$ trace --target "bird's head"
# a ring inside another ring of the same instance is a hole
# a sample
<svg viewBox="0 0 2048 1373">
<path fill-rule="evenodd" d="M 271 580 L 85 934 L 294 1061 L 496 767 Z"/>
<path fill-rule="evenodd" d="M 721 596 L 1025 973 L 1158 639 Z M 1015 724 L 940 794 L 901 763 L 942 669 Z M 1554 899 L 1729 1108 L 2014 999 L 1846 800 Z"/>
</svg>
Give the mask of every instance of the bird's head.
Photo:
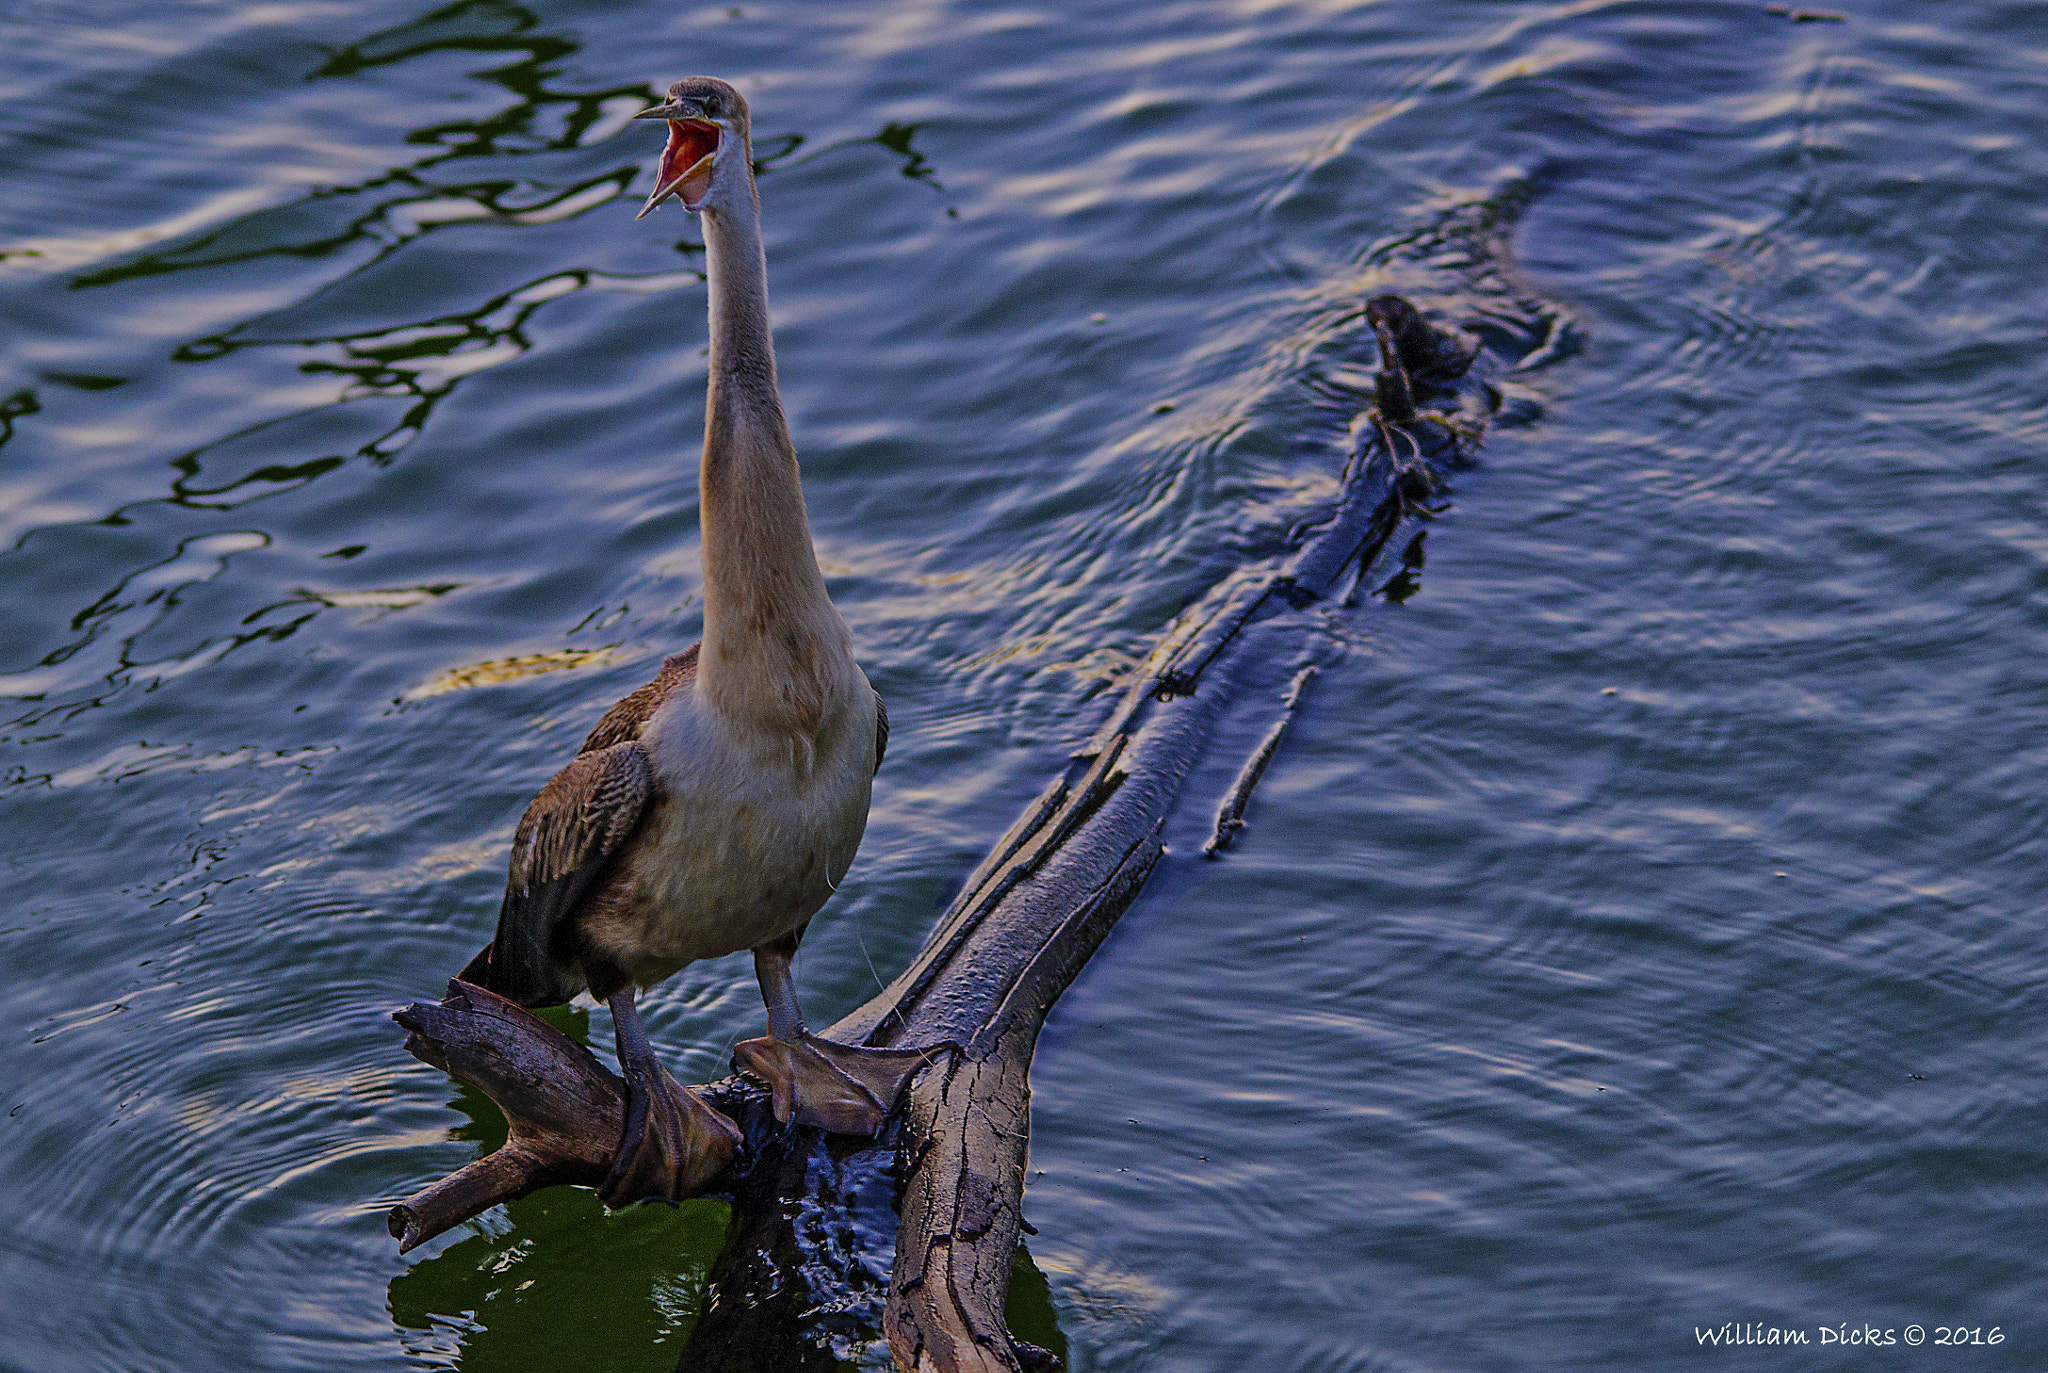
<svg viewBox="0 0 2048 1373">
<path fill-rule="evenodd" d="M 666 199 L 674 196 L 691 212 L 737 202 L 735 198 L 751 195 L 750 124 L 747 103 L 734 86 L 712 77 L 688 77 L 670 86 L 666 102 L 635 117 L 668 121 L 668 139 L 658 162 L 655 188 L 636 218 L 643 217 Z"/>
</svg>

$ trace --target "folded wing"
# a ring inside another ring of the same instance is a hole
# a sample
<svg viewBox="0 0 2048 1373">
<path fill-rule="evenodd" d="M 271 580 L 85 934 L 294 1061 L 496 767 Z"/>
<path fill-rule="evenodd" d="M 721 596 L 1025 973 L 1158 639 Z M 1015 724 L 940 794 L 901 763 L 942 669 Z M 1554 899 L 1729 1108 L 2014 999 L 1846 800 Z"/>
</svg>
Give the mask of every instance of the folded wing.
<svg viewBox="0 0 2048 1373">
<path fill-rule="evenodd" d="M 464 971 L 463 978 L 528 1006 L 566 1001 L 584 986 L 581 967 L 557 955 L 557 935 L 587 892 L 639 827 L 653 790 L 653 769 L 647 748 L 636 739 L 581 753 L 544 786 L 523 816 L 514 837 L 506 891 L 493 943 Z"/>
</svg>

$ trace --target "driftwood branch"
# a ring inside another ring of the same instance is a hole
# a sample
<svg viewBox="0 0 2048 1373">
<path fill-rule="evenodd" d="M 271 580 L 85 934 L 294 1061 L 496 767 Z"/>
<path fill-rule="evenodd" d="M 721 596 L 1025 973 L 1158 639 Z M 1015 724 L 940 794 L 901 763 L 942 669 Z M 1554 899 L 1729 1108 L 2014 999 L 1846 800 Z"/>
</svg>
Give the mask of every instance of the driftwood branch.
<svg viewBox="0 0 2048 1373">
<path fill-rule="evenodd" d="M 402 1253 L 500 1202 L 555 1184 L 595 1185 L 604 1178 L 624 1125 L 624 1084 L 586 1049 L 528 1011 L 487 990 L 451 980 L 448 996 L 438 1004 L 415 1003 L 393 1016 L 409 1033 L 406 1048 L 418 1058 L 483 1091 L 503 1111 L 510 1128 L 507 1144 L 392 1208 L 387 1221 Z"/>
<path fill-rule="evenodd" d="M 1204 857 L 1213 858 L 1229 845 L 1237 832 L 1245 827 L 1244 815 L 1252 793 L 1278 748 L 1309 684 L 1317 674 L 1318 668 L 1312 663 L 1297 672 L 1283 700 L 1281 711 L 1241 770 L 1217 813 L 1214 832 L 1202 849 Z"/>
<path fill-rule="evenodd" d="M 1445 472 L 1462 464 L 1499 396 L 1469 374 L 1479 341 L 1428 325 L 1399 298 L 1381 297 L 1366 312 L 1382 350 L 1377 405 L 1356 426 L 1337 505 L 1284 562 L 1235 574 L 1184 615 L 1160 643 L 1110 717 L 996 845 L 952 902 L 917 959 L 883 991 L 825 1032 L 831 1039 L 880 1047 L 936 1050 L 881 1140 L 851 1140 L 775 1124 L 759 1087 L 740 1077 L 695 1089 L 741 1124 L 747 1139 L 731 1167 L 707 1187 L 734 1199 L 737 1235 L 720 1260 L 682 1368 L 724 1371 L 839 1367 L 832 1345 L 871 1340 L 879 1323 L 897 1365 L 911 1373 L 1042 1369 L 1052 1356 L 1010 1338 L 1003 1310 L 1018 1242 L 1029 1127 L 1029 1065 L 1046 1014 L 1138 892 L 1163 853 L 1162 830 L 1233 691 L 1239 654 L 1302 663 L 1273 721 L 1221 804 L 1209 855 L 1228 843 L 1308 681 L 1327 620 L 1405 527 L 1424 517 Z M 603 1176 L 621 1128 L 623 1085 L 581 1046 L 501 998 L 457 982 L 444 1002 L 399 1011 L 412 1053 L 485 1091 L 512 1125 L 506 1146 L 394 1208 L 391 1229 L 407 1249 L 496 1203 L 555 1183 L 593 1183 Z"/>
</svg>

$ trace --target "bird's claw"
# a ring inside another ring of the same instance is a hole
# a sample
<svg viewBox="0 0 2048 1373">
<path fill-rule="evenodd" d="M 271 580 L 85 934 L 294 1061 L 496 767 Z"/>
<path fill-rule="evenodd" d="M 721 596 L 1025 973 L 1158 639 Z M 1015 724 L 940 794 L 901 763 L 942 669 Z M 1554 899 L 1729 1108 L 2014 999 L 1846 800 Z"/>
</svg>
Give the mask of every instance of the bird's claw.
<svg viewBox="0 0 2048 1373">
<path fill-rule="evenodd" d="M 607 1208 L 617 1209 L 644 1200 L 676 1202 L 695 1193 L 724 1169 L 743 1140 L 739 1128 L 728 1118 L 679 1085 L 656 1063 L 646 1069 L 624 1064 L 627 1094 L 624 1130 L 609 1173 L 597 1191 Z"/>
<path fill-rule="evenodd" d="M 795 1121 L 834 1133 L 869 1136 L 879 1131 L 910 1078 L 938 1055 L 938 1049 L 890 1050 L 843 1045 L 807 1034 L 800 1040 L 790 1041 L 767 1037 L 741 1042 L 734 1047 L 734 1065 L 770 1086 L 774 1113 L 779 1123 Z"/>
</svg>

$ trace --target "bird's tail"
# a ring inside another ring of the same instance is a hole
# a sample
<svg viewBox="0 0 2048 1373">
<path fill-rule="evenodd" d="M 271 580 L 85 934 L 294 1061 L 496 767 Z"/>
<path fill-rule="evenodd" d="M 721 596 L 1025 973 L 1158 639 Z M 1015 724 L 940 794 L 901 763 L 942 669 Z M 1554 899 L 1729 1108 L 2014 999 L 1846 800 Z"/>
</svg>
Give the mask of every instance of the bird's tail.
<svg viewBox="0 0 2048 1373">
<path fill-rule="evenodd" d="M 516 959 L 504 958 L 495 939 L 476 954 L 458 975 L 460 980 L 493 992 L 524 1007 L 531 1008 L 560 1004 L 572 999 L 582 985 L 573 981 L 564 983 L 553 964 L 528 970 Z"/>
<path fill-rule="evenodd" d="M 504 994 L 499 988 L 493 985 L 493 955 L 495 942 L 487 945 L 475 955 L 457 976 L 460 980 L 485 989 Z"/>
</svg>

